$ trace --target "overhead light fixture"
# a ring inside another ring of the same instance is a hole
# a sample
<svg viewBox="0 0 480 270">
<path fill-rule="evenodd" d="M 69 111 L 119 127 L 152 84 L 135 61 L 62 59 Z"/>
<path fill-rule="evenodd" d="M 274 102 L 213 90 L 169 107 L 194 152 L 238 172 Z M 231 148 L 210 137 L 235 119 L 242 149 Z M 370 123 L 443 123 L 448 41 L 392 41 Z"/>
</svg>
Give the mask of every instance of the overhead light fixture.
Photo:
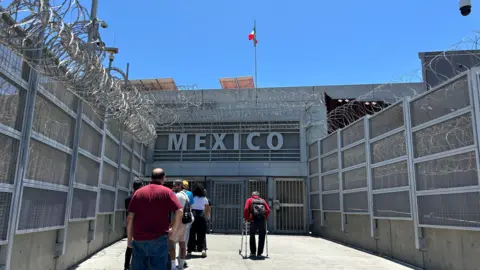
<svg viewBox="0 0 480 270">
<path fill-rule="evenodd" d="M 343 102 L 343 100 L 342 99 L 338 99 L 338 102 Z"/>
<path fill-rule="evenodd" d="M 345 102 L 349 102 L 349 100 L 347 99 L 345 99 Z"/>
<path fill-rule="evenodd" d="M 371 104 L 367 101 L 366 103 L 365 101 L 365 105 L 369 105 Z"/>
<path fill-rule="evenodd" d="M 376 105 L 377 103 L 373 101 L 372 104 L 372 105 Z"/>
</svg>

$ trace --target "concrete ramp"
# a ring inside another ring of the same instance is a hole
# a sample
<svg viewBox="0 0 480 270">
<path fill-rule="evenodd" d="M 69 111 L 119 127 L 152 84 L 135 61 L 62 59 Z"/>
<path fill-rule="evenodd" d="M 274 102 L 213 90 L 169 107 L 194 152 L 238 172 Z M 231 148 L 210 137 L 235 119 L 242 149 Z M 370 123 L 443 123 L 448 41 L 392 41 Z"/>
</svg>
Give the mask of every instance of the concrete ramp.
<svg viewBox="0 0 480 270">
<path fill-rule="evenodd" d="M 238 253 L 241 239 L 239 235 L 208 235 L 208 257 L 204 259 L 200 258 L 192 258 L 188 260 L 189 267 L 186 269 L 195 270 L 230 269 L 235 270 L 282 270 L 353 269 L 357 270 L 362 269 L 383 269 L 388 270 L 413 269 L 394 262 L 322 239 L 304 236 L 281 236 L 273 235 L 269 237 L 269 257 L 262 260 L 243 259 Z M 73 269 L 80 270 L 115 270 L 122 269 L 126 244 L 126 240 L 124 239 L 101 251 L 88 260 Z"/>
</svg>

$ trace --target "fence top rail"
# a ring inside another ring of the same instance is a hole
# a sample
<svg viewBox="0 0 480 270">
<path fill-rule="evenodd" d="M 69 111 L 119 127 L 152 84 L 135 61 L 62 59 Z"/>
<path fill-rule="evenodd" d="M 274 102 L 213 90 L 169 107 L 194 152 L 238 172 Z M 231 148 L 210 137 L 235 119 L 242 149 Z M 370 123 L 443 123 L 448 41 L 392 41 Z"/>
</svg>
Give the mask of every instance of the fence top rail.
<svg viewBox="0 0 480 270">
<path fill-rule="evenodd" d="M 339 129 L 335 130 L 335 131 L 331 133 L 326 136 L 323 137 L 318 140 L 320 142 L 325 140 L 333 136 L 338 134 L 338 132 L 342 129 Z"/>
<path fill-rule="evenodd" d="M 408 98 L 409 103 L 411 103 L 421 98 L 431 94 L 443 88 L 447 85 L 460 79 L 463 77 L 467 77 L 469 71 L 467 70 L 441 83 L 428 91 L 427 91 L 416 96 L 412 97 L 409 100 Z"/>
<path fill-rule="evenodd" d="M 393 107 L 398 106 L 398 105 L 403 103 L 405 99 L 405 98 L 400 99 L 402 100 L 396 101 L 396 102 L 391 104 L 380 111 L 372 115 L 367 115 L 368 120 L 370 120 L 376 117 L 377 116 L 382 114 L 392 109 Z"/>
</svg>

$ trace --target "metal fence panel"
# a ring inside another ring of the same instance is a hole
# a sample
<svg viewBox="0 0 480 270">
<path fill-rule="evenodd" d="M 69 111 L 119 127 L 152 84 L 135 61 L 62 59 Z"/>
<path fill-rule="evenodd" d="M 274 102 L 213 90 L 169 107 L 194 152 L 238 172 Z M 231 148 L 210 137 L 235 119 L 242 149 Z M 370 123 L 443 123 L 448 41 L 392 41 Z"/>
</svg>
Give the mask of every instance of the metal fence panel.
<svg viewBox="0 0 480 270">
<path fill-rule="evenodd" d="M 93 155 L 99 157 L 100 157 L 100 152 L 102 141 L 102 134 L 101 134 L 84 121 L 82 121 L 81 129 L 81 133 L 79 143 L 80 148 L 87 151 Z"/>
<path fill-rule="evenodd" d="M 50 190 L 26 187 L 24 187 L 21 205 L 18 227 L 17 228 L 19 231 L 63 226 L 65 221 L 65 213 L 67 196 L 67 192 L 62 192 Z"/>
<path fill-rule="evenodd" d="M 373 205 L 374 217 L 389 218 L 411 218 L 410 200 L 410 196 L 409 191 L 401 191 L 403 192 L 398 192 L 377 194 L 373 194 Z"/>
<path fill-rule="evenodd" d="M 77 165 L 75 175 L 75 182 L 83 184 L 90 186 L 98 186 L 98 180 L 100 168 L 100 164 L 96 161 L 93 160 L 80 154 L 79 153 L 77 160 Z"/>
<path fill-rule="evenodd" d="M 128 196 L 128 192 L 120 190 L 119 189 L 117 196 L 116 209 L 119 210 L 126 210 L 125 207 L 125 200 Z"/>
<path fill-rule="evenodd" d="M 10 210 L 12 199 L 12 193 L 6 192 L 0 192 L 0 241 L 4 241 L 7 240 L 8 229 L 10 222 Z"/>
<path fill-rule="evenodd" d="M 70 218 L 73 219 L 82 219 L 93 218 L 97 215 L 95 214 L 96 208 L 97 192 L 93 191 L 89 191 L 81 189 L 74 189 L 73 193 L 73 197 L 71 213 Z"/>
<path fill-rule="evenodd" d="M 117 168 L 104 161 L 103 164 L 102 179 L 102 184 L 113 187 L 115 187 L 116 180 L 117 176 Z"/>
<path fill-rule="evenodd" d="M 14 184 L 14 179 L 17 159 L 19 147 L 19 141 L 16 139 L 0 133 L 0 183 L 10 184 Z"/>
<path fill-rule="evenodd" d="M 120 152 L 119 145 L 112 139 L 108 136 L 106 136 L 105 139 L 105 150 L 104 154 L 107 158 L 116 163 Z"/>
<path fill-rule="evenodd" d="M 99 213 L 113 213 L 115 209 L 115 192 L 108 190 L 104 189 L 100 189 L 100 196 Z"/>
<path fill-rule="evenodd" d="M 35 101 L 35 109 L 32 130 L 45 136 L 61 144 L 71 148 L 72 146 L 75 123 L 75 119 L 49 100 L 40 94 L 38 94 Z"/>
<path fill-rule="evenodd" d="M 0 124 L 2 124 L 20 131 L 21 129 L 23 117 L 23 110 L 25 106 L 25 99 L 26 91 L 13 85 L 0 76 Z M 1 61 L 1 46 L 0 48 L 0 63 Z"/>
<path fill-rule="evenodd" d="M 26 178 L 39 181 L 67 186 L 68 186 L 69 178 L 71 156 L 68 154 L 34 139 L 31 139 L 29 153 L 28 163 L 27 167 Z"/>
<path fill-rule="evenodd" d="M 120 187 L 129 188 L 130 186 L 131 173 L 128 171 L 122 168 L 120 172 L 120 174 L 118 184 Z"/>
</svg>

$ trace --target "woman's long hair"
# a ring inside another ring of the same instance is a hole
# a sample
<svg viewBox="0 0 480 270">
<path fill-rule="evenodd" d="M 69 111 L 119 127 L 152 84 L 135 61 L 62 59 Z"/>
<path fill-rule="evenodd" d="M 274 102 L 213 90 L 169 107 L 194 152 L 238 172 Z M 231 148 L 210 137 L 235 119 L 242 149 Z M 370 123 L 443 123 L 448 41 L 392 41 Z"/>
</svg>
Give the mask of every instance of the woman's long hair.
<svg viewBox="0 0 480 270">
<path fill-rule="evenodd" d="M 196 183 L 198 184 L 194 185 L 192 192 L 193 196 L 200 197 L 206 197 L 206 195 L 204 187 L 201 183 Z"/>
</svg>

